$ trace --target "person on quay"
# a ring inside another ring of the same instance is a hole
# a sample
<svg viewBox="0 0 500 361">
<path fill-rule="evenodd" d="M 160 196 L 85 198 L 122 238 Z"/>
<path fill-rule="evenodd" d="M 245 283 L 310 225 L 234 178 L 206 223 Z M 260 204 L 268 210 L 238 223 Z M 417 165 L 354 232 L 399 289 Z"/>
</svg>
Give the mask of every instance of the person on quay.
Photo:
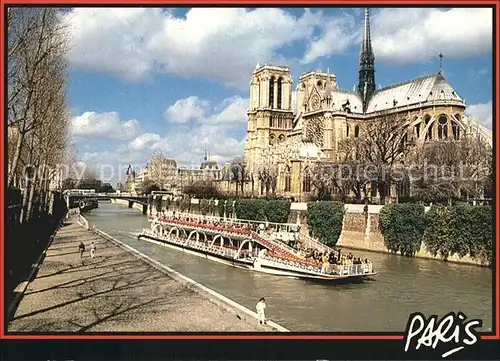
<svg viewBox="0 0 500 361">
<path fill-rule="evenodd" d="M 85 246 L 83 242 L 80 242 L 79 246 L 78 247 L 78 248 L 80 252 L 81 257 L 82 259 L 85 251 Z"/>
<path fill-rule="evenodd" d="M 256 305 L 256 308 L 259 321 L 259 324 L 266 324 L 265 310 L 266 308 L 265 298 L 263 296 Z"/>
<path fill-rule="evenodd" d="M 92 242 L 90 248 L 90 254 L 92 260 L 95 256 L 96 247 L 94 242 Z"/>
</svg>

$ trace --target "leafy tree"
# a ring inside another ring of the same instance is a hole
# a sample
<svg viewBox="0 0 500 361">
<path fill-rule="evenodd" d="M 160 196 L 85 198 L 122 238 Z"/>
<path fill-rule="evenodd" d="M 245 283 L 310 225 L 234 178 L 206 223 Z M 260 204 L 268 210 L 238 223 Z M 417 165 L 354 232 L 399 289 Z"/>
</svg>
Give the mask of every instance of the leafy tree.
<svg viewBox="0 0 500 361">
<path fill-rule="evenodd" d="M 313 236 L 318 238 L 322 242 L 330 246 L 335 246 L 340 236 L 342 230 L 343 218 L 345 213 L 344 204 L 340 202 L 324 201 L 320 201 L 316 202 L 308 202 L 307 207 L 308 227 Z"/>
<path fill-rule="evenodd" d="M 434 255 L 439 255 L 445 259 L 455 254 L 461 257 L 469 255 L 483 260 L 491 265 L 493 259 L 492 255 L 493 251 L 493 219 L 492 208 L 489 206 L 471 206 L 467 204 L 462 204 L 453 206 L 433 206 L 426 215 L 426 229 L 423 238 L 426 249 Z"/>
<path fill-rule="evenodd" d="M 211 181 L 198 181 L 189 185 L 184 189 L 184 193 L 193 198 L 204 199 L 211 199 L 216 198 L 220 195 L 220 191 L 215 183 Z"/>
<path fill-rule="evenodd" d="M 99 190 L 99 192 L 104 193 L 111 193 L 115 192 L 114 188 L 108 183 L 104 183 Z"/>
<path fill-rule="evenodd" d="M 398 252 L 405 256 L 414 256 L 420 249 L 426 224 L 425 217 L 425 210 L 423 206 L 409 203 L 403 204 L 392 204 L 384 206 L 379 214 L 380 222 L 380 226 L 385 242 L 387 249 L 395 253 Z"/>
<path fill-rule="evenodd" d="M 160 191 L 160 187 L 159 186 L 155 181 L 148 179 L 141 184 L 141 185 L 140 189 L 141 193 L 147 195 L 151 194 L 151 192 L 156 191 Z"/>
</svg>

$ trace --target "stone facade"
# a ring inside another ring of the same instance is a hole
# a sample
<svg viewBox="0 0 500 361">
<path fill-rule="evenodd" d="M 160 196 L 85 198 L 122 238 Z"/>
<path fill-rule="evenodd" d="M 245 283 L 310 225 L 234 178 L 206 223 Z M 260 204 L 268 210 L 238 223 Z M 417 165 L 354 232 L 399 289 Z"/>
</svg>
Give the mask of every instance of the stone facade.
<svg viewBox="0 0 500 361">
<path fill-rule="evenodd" d="M 154 180 L 161 188 L 173 193 L 180 193 L 188 186 L 201 181 L 210 181 L 221 184 L 222 175 L 222 171 L 216 162 L 209 159 L 206 152 L 205 156 L 199 168 L 187 168 L 179 167 L 177 161 L 171 158 L 167 158 L 161 155 L 157 155 L 150 161 L 146 167 L 137 172 L 133 171 L 130 165 L 127 171 L 126 191 L 135 194 L 141 193 L 141 189 L 144 182 L 148 180 Z"/>
</svg>

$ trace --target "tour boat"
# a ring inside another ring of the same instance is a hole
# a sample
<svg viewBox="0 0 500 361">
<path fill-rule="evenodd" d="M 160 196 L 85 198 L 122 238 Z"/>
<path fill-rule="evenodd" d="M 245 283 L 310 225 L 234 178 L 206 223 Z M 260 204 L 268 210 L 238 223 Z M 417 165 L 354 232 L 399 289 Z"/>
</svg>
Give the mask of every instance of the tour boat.
<svg viewBox="0 0 500 361">
<path fill-rule="evenodd" d="M 359 264 L 337 265 L 330 265 L 324 270 L 322 264 L 314 260 L 301 258 L 295 249 L 262 233 L 258 233 L 249 229 L 234 227 L 243 225 L 235 220 L 231 220 L 233 227 L 203 223 L 207 217 L 192 215 L 185 215 L 180 217 L 166 216 L 150 216 L 151 227 L 138 235 L 139 239 L 155 244 L 164 246 L 238 268 L 276 275 L 315 281 L 358 282 L 374 277 L 377 273 L 373 269 L 371 262 Z"/>
</svg>

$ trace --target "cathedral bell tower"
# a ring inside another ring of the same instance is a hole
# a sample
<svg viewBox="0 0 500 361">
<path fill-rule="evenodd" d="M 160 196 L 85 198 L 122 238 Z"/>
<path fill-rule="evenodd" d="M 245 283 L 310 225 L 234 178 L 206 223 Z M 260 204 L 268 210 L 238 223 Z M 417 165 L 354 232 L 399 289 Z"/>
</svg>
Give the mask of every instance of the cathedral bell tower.
<svg viewBox="0 0 500 361">
<path fill-rule="evenodd" d="M 368 103 L 376 88 L 375 79 L 375 69 L 374 62 L 375 58 L 373 53 L 371 41 L 369 8 L 365 8 L 364 28 L 363 39 L 361 47 L 359 69 L 359 73 L 358 92 L 363 100 L 363 107 L 365 112 L 368 105 Z"/>
<path fill-rule="evenodd" d="M 289 68 L 284 66 L 267 65 L 261 66 L 258 63 L 252 75 L 250 83 L 250 104 L 248 113 L 247 133 L 245 151 L 245 161 L 250 172 L 260 163 L 260 158 L 262 149 L 284 141 L 289 133 L 292 129 L 293 115 L 292 106 L 292 80 Z"/>
</svg>

